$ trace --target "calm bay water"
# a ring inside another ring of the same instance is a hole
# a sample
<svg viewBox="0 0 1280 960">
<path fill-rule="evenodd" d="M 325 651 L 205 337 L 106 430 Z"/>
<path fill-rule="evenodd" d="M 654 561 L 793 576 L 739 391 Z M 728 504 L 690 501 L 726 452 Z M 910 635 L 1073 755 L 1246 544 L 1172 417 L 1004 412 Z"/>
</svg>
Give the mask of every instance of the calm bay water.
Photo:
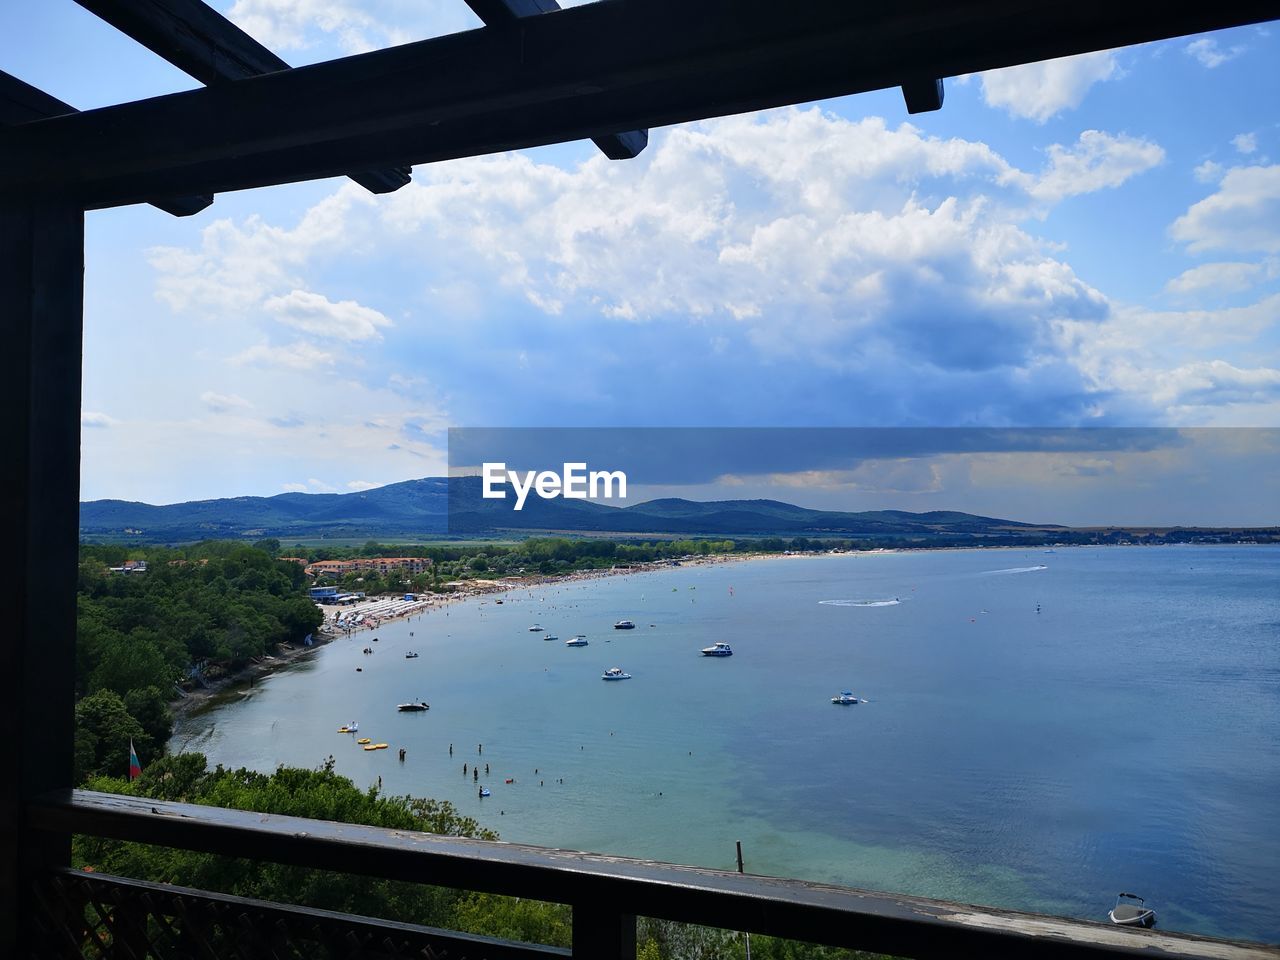
<svg viewBox="0 0 1280 960">
<path fill-rule="evenodd" d="M 1280 548 L 1257 546 L 930 552 L 763 560 L 670 570 L 545 587 L 462 604 L 341 640 L 230 701 L 180 724 L 172 748 L 203 751 L 212 762 L 270 770 L 279 764 L 316 766 L 333 754 L 338 771 L 363 786 L 381 777 L 384 791 L 446 798 L 509 840 L 732 869 L 738 839 L 750 871 L 1103 920 L 1117 890 L 1138 891 L 1157 907 L 1161 927 L 1280 942 Z M 388 750 L 367 753 L 335 729 L 351 719 Z M 702 658 L 697 650 L 719 639 L 733 643 L 733 658 Z M 464 764 L 478 762 L 491 797 L 481 800 Z M 849 708 L 829 703 L 842 688 L 872 701 Z M 427 714 L 398 714 L 395 703 L 427 699 Z M 605 684 L 599 674 L 616 664 L 635 679 Z M 591 645 L 571 650 L 562 640 L 586 633 Z M 611 629 L 624 616 L 638 623 L 632 632 Z M 527 631 L 536 622 L 560 640 Z"/>
</svg>

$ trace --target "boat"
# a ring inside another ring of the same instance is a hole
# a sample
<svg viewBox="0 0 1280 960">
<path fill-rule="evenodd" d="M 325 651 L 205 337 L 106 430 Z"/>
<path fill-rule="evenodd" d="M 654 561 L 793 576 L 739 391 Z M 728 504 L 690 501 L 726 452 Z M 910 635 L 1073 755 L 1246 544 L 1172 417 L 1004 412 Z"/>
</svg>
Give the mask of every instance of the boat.
<svg viewBox="0 0 1280 960">
<path fill-rule="evenodd" d="M 614 629 L 626 630 L 635 628 L 635 623 L 629 620 L 624 619 L 615 622 Z"/>
<path fill-rule="evenodd" d="M 358 722 L 353 721 L 339 728 L 337 732 L 342 733 L 354 733 L 358 732 L 359 726 Z"/>
<path fill-rule="evenodd" d="M 411 702 L 398 704 L 397 711 L 404 712 L 421 712 L 429 710 L 429 705 L 425 702 Z"/>
<path fill-rule="evenodd" d="M 407 652 L 405 655 L 405 659 L 414 659 L 419 657 L 419 654 L 416 652 Z"/>
<path fill-rule="evenodd" d="M 588 641 L 586 637 L 582 635 L 578 635 L 565 641 L 565 645 L 568 647 L 583 647 L 588 645 Z"/>
<path fill-rule="evenodd" d="M 505 602 L 501 599 L 497 599 L 495 602 L 499 605 L 501 605 Z"/>
<path fill-rule="evenodd" d="M 548 634 L 541 638 L 545 641 L 557 641 L 559 638 L 555 635 Z"/>
<path fill-rule="evenodd" d="M 541 625 L 535 624 L 528 628 L 529 632 L 541 632 L 545 629 Z"/>
<path fill-rule="evenodd" d="M 701 649 L 701 655 L 711 657 L 724 657 L 731 656 L 733 652 L 729 644 L 725 642 L 718 642 L 709 647 Z"/>
<path fill-rule="evenodd" d="M 1110 910 L 1108 915 L 1112 922 L 1119 925 L 1150 927 L 1154 925 L 1156 918 L 1155 911 L 1151 908 L 1146 907 L 1143 898 L 1130 893 L 1122 892 L 1118 894 L 1115 906 Z"/>
<path fill-rule="evenodd" d="M 841 692 L 838 696 L 830 698 L 833 704 L 844 705 L 855 705 L 861 702 L 858 698 L 851 693 L 851 691 L 846 690 Z"/>
<path fill-rule="evenodd" d="M 368 745 L 364 745 L 362 749 L 365 751 L 373 751 L 378 749 L 376 745 L 370 744 L 366 744 Z"/>
<path fill-rule="evenodd" d="M 372 745 L 374 749 L 379 750 L 388 749 L 389 745 L 386 743 L 378 743 Z"/>
<path fill-rule="evenodd" d="M 364 737 L 366 738 L 359 738 L 356 742 L 362 745 L 372 743 L 371 738 Z"/>
<path fill-rule="evenodd" d="M 480 788 L 478 795 L 481 798 L 483 798 L 491 796 L 491 791 L 487 788 Z"/>
<path fill-rule="evenodd" d="M 626 673 L 619 667 L 613 667 L 606 670 L 602 675 L 602 679 L 608 681 L 618 681 L 632 678 L 630 674 Z"/>
</svg>

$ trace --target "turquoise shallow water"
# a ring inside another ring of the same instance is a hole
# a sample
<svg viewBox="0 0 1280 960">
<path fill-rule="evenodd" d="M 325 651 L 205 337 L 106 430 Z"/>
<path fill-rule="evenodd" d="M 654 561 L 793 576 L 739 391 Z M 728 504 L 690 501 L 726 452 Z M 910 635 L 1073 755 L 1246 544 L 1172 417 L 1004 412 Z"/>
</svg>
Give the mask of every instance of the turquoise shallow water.
<svg viewBox="0 0 1280 960">
<path fill-rule="evenodd" d="M 1280 548 L 1253 546 L 932 552 L 762 560 L 670 570 L 546 587 L 462 604 L 330 644 L 309 661 L 268 678 L 239 699 L 181 724 L 173 747 L 203 751 L 215 762 L 269 770 L 280 764 L 316 766 L 332 753 L 339 771 L 364 786 L 381 777 L 385 791 L 447 798 L 509 840 L 729 868 L 741 839 L 749 871 L 1102 919 L 1118 889 L 1135 890 L 1156 904 L 1162 927 L 1280 942 Z M 335 728 L 352 719 L 390 750 L 366 753 Z M 478 761 L 492 796 L 483 800 L 461 764 Z M 733 643 L 733 658 L 705 659 L 697 651 L 717 639 Z M 419 697 L 432 704 L 427 714 L 398 714 L 394 704 Z M 829 698 L 846 687 L 871 703 L 834 707 Z M 617 664 L 634 675 L 631 681 L 604 684 L 599 674 Z M 550 643 L 526 629 L 536 622 L 561 638 Z M 569 650 L 562 640 L 585 633 L 591 645 Z M 624 616 L 638 623 L 632 632 L 611 629 Z"/>
</svg>

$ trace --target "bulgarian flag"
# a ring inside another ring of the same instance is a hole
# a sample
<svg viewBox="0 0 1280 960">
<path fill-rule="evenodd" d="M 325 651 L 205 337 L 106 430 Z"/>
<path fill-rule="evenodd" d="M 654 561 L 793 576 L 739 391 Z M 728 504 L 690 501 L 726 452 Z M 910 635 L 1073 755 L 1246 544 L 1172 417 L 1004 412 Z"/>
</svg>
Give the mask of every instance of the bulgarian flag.
<svg viewBox="0 0 1280 960">
<path fill-rule="evenodd" d="M 131 781 L 142 775 L 142 769 L 131 738 L 130 742 L 129 765 L 129 779 Z"/>
</svg>

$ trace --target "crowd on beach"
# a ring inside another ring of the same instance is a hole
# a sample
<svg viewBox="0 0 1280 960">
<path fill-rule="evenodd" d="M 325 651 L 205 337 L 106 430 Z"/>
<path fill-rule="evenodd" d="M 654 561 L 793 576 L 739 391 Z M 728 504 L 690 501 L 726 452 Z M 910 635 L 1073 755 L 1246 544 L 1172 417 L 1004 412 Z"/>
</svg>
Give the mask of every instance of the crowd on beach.
<svg viewBox="0 0 1280 960">
<path fill-rule="evenodd" d="M 449 604 L 482 596 L 495 595 L 547 585 L 596 580 L 612 576 L 634 574 L 670 568 L 674 564 L 670 561 L 657 562 L 545 575 L 529 575 L 498 580 L 475 579 L 452 582 L 449 593 L 385 598 L 373 598 L 341 607 L 321 606 L 326 618 L 321 628 L 326 639 L 350 635 L 356 631 L 375 628 L 384 622 L 419 615 Z M 738 554 L 689 558 L 678 561 L 681 566 L 701 566 L 748 559 L 753 555 Z"/>
</svg>

